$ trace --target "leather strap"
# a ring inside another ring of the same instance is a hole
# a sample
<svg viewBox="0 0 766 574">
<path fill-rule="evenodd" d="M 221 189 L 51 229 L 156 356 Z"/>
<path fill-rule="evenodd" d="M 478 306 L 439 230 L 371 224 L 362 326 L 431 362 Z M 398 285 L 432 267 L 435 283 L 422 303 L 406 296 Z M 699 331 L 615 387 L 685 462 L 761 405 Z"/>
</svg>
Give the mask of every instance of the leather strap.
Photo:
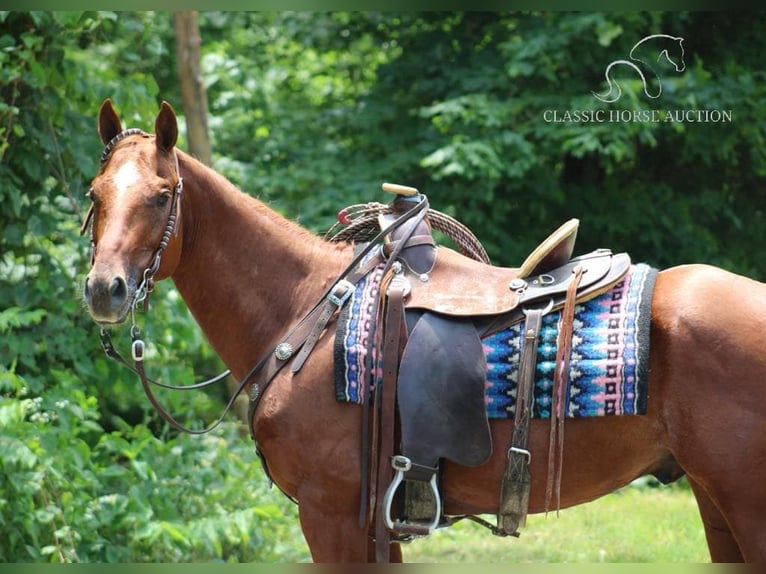
<svg viewBox="0 0 766 574">
<path fill-rule="evenodd" d="M 362 422 L 360 452 L 360 498 L 359 527 L 367 527 L 369 523 L 368 509 L 372 510 L 374 517 L 376 507 L 379 465 L 379 446 L 381 393 L 375 392 L 373 398 L 372 412 L 369 398 L 362 403 Z M 380 295 L 376 300 L 372 314 L 376 319 L 376 325 L 379 325 L 381 316 L 379 312 L 392 277 L 391 270 L 402 264 L 397 261 L 410 235 L 406 235 L 388 256 L 387 262 L 382 271 L 382 278 L 380 284 Z M 424 195 L 420 201 L 380 233 L 385 234 L 402 225 L 404 220 L 408 221 L 412 218 L 416 223 L 408 228 L 412 233 L 417 227 L 419 222 L 425 217 L 428 207 L 427 200 Z M 366 371 L 374 382 L 378 370 L 376 346 L 382 352 L 382 345 L 377 344 L 378 335 L 376 331 L 368 340 L 366 359 Z M 368 396 L 371 386 L 365 383 L 363 391 Z M 370 414 L 372 414 L 372 434 L 370 438 Z M 397 349 L 396 358 L 398 364 L 399 353 Z"/>
<path fill-rule="evenodd" d="M 298 368 L 293 367 L 292 371 L 297 372 L 303 364 L 335 312 L 339 307 L 334 301 L 326 297 L 308 313 L 282 340 L 272 351 L 262 358 L 245 378 L 245 382 L 255 378 L 250 390 L 250 398 L 248 418 L 250 422 L 251 438 L 255 439 L 252 427 L 252 417 L 266 389 L 283 366 L 292 359 L 296 350 L 300 350 L 300 361 Z M 356 271 L 347 275 L 345 280 L 353 286 L 383 260 L 379 253 L 361 265 Z M 305 347 L 312 335 L 316 336 L 307 352 L 303 352 Z M 285 354 L 278 353 L 280 347 L 285 350 Z M 328 293 L 333 293 L 336 288 L 332 288 Z"/>
<path fill-rule="evenodd" d="M 559 328 L 553 386 L 553 396 L 551 412 L 551 425 L 549 446 L 548 473 L 545 502 L 545 510 L 547 514 L 554 487 L 554 474 L 557 504 L 556 509 L 558 514 L 560 507 L 560 491 L 563 461 L 564 424 L 566 415 L 566 395 L 569 379 L 569 371 L 571 355 L 574 317 L 577 293 L 583 274 L 583 267 L 579 265 L 573 269 L 573 277 L 567 290 L 565 303 L 562 310 Z"/>
<path fill-rule="evenodd" d="M 375 393 L 380 395 L 380 431 L 377 470 L 377 493 L 384 493 L 392 481 L 392 468 L 390 462 L 394 449 L 396 397 L 396 388 L 400 350 L 406 340 L 406 327 L 404 309 L 405 286 L 401 279 L 395 276 L 390 282 L 387 289 L 387 303 L 385 312 L 384 337 L 382 349 L 383 369 L 380 389 Z M 378 496 L 376 503 L 375 522 L 376 562 L 381 563 L 389 562 L 390 546 L 390 533 L 385 524 L 384 496 Z"/>
<path fill-rule="evenodd" d="M 422 235 L 420 236 L 414 236 L 409 238 L 404 244 L 404 248 L 424 245 L 431 246 L 435 246 L 436 244 L 434 239 L 429 235 Z M 383 249 L 386 256 L 389 256 L 398 246 L 401 240 L 393 240 L 384 244 Z"/>
<path fill-rule="evenodd" d="M 322 304 L 322 309 L 318 314 L 300 350 L 293 360 L 291 367 L 293 373 L 298 372 L 301 368 L 319 340 L 327 325 L 337 311 L 354 292 L 357 283 L 383 261 L 379 253 L 364 263 L 354 272 L 335 283 Z"/>
<path fill-rule="evenodd" d="M 533 393 L 536 365 L 538 342 L 543 316 L 549 309 L 539 309 L 525 310 L 526 318 L 524 334 L 524 345 L 521 353 L 515 410 L 514 428 L 511 447 L 508 452 L 508 464 L 502 480 L 500 503 L 498 514 L 498 529 L 505 534 L 518 535 L 518 528 L 526 523 L 531 483 L 530 467 L 531 455 L 528 449 L 529 430 L 534 397 Z"/>
<path fill-rule="evenodd" d="M 151 404 L 165 421 L 177 430 L 196 435 L 206 434 L 218 426 L 232 407 L 236 399 L 248 383 L 255 378 L 251 390 L 249 416 L 251 417 L 266 387 L 289 358 L 280 359 L 274 351 L 265 355 L 240 382 L 223 411 L 216 421 L 204 429 L 196 430 L 186 427 L 177 421 L 158 401 L 152 390 L 152 385 L 179 390 L 190 390 L 204 387 L 220 380 L 222 376 L 197 384 L 184 387 L 165 385 L 152 380 L 146 374 L 144 364 L 144 344 L 136 330 L 133 335 L 132 357 L 134 362 L 132 366 L 116 351 L 107 332 L 101 329 L 102 346 L 105 354 L 132 370 L 138 376 L 144 391 Z M 282 342 L 298 349 L 308 336 L 315 319 L 324 307 L 316 308 L 299 323 Z M 252 436 L 252 423 L 250 427 Z"/>
</svg>

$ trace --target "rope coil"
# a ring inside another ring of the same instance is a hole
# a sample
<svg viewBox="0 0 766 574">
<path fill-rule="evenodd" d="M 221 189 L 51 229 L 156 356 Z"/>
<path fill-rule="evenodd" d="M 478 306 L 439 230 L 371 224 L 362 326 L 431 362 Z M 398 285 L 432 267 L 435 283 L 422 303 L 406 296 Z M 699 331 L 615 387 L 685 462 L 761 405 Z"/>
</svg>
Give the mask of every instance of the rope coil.
<svg viewBox="0 0 766 574">
<path fill-rule="evenodd" d="M 391 205 L 374 202 L 369 202 L 362 204 L 355 204 L 347 207 L 339 213 L 338 221 L 326 232 L 324 238 L 332 242 L 362 242 L 371 240 L 380 230 L 378 222 L 378 215 L 392 213 Z M 473 259 L 490 264 L 489 256 L 481 243 L 471 230 L 451 216 L 428 207 L 426 219 L 432 228 L 445 234 L 455 243 L 462 254 Z"/>
</svg>

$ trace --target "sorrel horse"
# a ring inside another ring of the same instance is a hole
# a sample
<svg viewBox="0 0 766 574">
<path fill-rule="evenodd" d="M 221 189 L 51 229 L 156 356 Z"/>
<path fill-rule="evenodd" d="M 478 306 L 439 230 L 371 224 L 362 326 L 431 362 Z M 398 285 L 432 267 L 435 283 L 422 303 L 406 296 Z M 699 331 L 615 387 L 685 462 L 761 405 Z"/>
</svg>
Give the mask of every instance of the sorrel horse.
<svg viewBox="0 0 766 574">
<path fill-rule="evenodd" d="M 352 245 L 329 243 L 285 219 L 176 147 L 177 123 L 171 107 L 164 102 L 156 118 L 154 135 L 124 129 L 108 99 L 99 110 L 99 135 L 107 147 L 91 187 L 93 262 L 84 284 L 84 296 L 93 319 L 101 325 L 124 322 L 138 296 L 146 290 L 146 268 L 155 279 L 171 278 L 208 340 L 239 380 L 311 309 L 353 257 Z M 766 330 L 766 285 L 710 266 L 689 264 L 659 272 L 652 304 L 649 414 L 639 416 L 572 419 L 567 423 L 561 507 L 589 502 L 649 473 L 671 480 L 686 473 L 700 508 L 712 561 L 766 561 L 766 356 L 760 338 Z M 361 408 L 337 402 L 332 389 L 332 336 L 325 332 L 299 373 L 282 368 L 266 391 L 252 419 L 255 437 L 275 484 L 298 502 L 301 526 L 314 561 L 366 561 L 375 558 L 369 528 L 359 524 Z M 512 420 L 492 420 L 493 454 L 486 464 L 469 468 L 446 462 L 443 477 L 444 512 L 455 515 L 495 513 Z M 542 512 L 550 424 L 533 419 L 530 439 L 532 484 L 529 511 Z M 398 542 L 391 543 L 391 559 L 402 558 Z"/>
</svg>

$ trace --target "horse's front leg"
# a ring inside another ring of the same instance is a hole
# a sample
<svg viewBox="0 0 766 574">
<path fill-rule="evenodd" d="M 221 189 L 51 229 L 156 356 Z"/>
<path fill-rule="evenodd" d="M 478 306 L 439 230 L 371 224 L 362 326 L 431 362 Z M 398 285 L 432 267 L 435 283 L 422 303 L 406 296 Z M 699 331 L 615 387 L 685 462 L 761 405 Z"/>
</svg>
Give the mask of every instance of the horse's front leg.
<svg viewBox="0 0 766 574">
<path fill-rule="evenodd" d="M 303 491 L 299 505 L 299 516 L 303 533 L 310 550 L 313 561 L 325 563 L 354 562 L 358 563 L 375 561 L 375 544 L 366 528 L 360 528 L 358 521 L 358 497 L 349 505 L 350 500 L 342 500 L 338 493 L 329 493 L 325 491 L 315 497 Z M 390 562 L 402 562 L 401 549 L 399 543 L 392 543 L 390 557 Z"/>
<path fill-rule="evenodd" d="M 401 544 L 397 542 L 392 542 L 390 545 L 389 562 L 394 563 L 402 563 L 403 559 L 401 547 Z M 376 563 L 376 550 L 375 541 L 372 537 L 368 537 L 368 557 L 367 561 L 370 563 Z"/>
</svg>

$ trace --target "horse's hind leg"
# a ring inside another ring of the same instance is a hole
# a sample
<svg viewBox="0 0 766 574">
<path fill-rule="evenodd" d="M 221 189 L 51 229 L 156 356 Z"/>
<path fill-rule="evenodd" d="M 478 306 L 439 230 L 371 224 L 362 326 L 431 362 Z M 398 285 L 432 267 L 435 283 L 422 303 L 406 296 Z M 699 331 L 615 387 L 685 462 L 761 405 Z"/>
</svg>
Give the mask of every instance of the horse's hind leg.
<svg viewBox="0 0 766 574">
<path fill-rule="evenodd" d="M 702 487 L 693 480 L 688 479 L 697 500 L 699 510 L 704 527 L 712 562 L 726 562 L 731 563 L 744 561 L 741 551 L 726 520 Z"/>
<path fill-rule="evenodd" d="M 652 335 L 654 402 L 667 433 L 668 447 L 695 486 L 713 560 L 743 559 L 748 562 L 766 562 L 766 386 L 766 357 L 762 340 L 766 325 L 763 309 L 766 299 L 766 285 L 712 267 L 695 265 L 672 268 L 662 272 L 657 277 L 652 310 Z M 734 549 L 734 542 L 739 548 L 739 555 Z"/>
</svg>

